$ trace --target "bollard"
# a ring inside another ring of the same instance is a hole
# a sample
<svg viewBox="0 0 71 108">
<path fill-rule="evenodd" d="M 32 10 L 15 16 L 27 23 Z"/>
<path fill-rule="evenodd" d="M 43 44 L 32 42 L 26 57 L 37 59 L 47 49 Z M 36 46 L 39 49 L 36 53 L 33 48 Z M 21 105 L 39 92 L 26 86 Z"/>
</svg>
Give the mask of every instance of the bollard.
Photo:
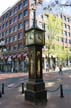
<svg viewBox="0 0 71 108">
<path fill-rule="evenodd" d="M 22 83 L 22 95 L 24 92 L 24 83 Z"/>
<path fill-rule="evenodd" d="M 60 97 L 63 98 L 64 97 L 63 94 L 63 88 L 61 83 L 60 86 Z"/>
<path fill-rule="evenodd" d="M 2 94 L 0 90 L 0 99 L 2 96 Z"/>
<path fill-rule="evenodd" d="M 4 94 L 4 83 L 2 83 L 2 94 Z"/>
</svg>

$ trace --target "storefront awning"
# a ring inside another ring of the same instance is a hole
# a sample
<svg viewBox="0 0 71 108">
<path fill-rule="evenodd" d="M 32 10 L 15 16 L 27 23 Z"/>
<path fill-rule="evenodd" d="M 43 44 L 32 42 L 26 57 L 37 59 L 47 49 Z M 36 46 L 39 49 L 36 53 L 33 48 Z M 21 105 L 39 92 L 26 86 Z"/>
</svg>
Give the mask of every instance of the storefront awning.
<svg viewBox="0 0 71 108">
<path fill-rule="evenodd" d="M 13 55 L 12 57 L 13 59 L 17 58 L 17 55 Z"/>
<path fill-rule="evenodd" d="M 4 57 L 2 56 L 0 56 L 0 59 L 4 59 Z"/>
<path fill-rule="evenodd" d="M 23 55 L 19 54 L 17 56 L 18 59 L 21 59 L 21 56 Z"/>
<path fill-rule="evenodd" d="M 6 56 L 3 57 L 6 59 L 8 59 L 8 57 Z"/>
</svg>

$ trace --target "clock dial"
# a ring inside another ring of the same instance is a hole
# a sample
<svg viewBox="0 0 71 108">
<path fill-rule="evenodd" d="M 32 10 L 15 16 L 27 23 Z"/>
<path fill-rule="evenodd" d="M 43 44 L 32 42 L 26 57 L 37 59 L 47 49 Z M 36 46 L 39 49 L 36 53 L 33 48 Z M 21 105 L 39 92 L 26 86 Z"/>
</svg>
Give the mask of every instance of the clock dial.
<svg viewBox="0 0 71 108">
<path fill-rule="evenodd" d="M 42 41 L 42 37 L 40 33 L 39 33 L 37 34 L 36 35 L 36 42 L 41 43 Z"/>
<path fill-rule="evenodd" d="M 38 38 L 41 42 L 42 40 L 42 38 L 40 34 L 39 33 Z"/>
<path fill-rule="evenodd" d="M 25 34 L 26 38 L 25 42 L 27 43 L 25 43 L 27 46 L 28 42 L 28 34 L 27 33 Z"/>
<path fill-rule="evenodd" d="M 31 32 L 28 37 L 29 38 L 28 42 L 29 40 L 29 44 L 33 44 L 34 40 L 33 32 Z"/>
<path fill-rule="evenodd" d="M 44 42 L 45 39 L 44 36 L 45 36 L 44 32 L 42 30 L 40 31 L 32 29 L 30 31 L 26 32 L 26 45 L 31 45 L 35 44 L 44 45 L 45 44 L 45 40 Z"/>
</svg>

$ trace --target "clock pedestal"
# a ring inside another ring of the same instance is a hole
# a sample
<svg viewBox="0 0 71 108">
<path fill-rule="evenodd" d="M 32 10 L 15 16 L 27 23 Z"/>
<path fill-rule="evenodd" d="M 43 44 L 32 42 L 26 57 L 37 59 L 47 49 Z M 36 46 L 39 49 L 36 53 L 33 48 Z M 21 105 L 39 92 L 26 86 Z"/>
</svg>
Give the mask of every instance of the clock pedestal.
<svg viewBox="0 0 71 108">
<path fill-rule="evenodd" d="M 46 102 L 47 100 L 47 91 L 45 89 L 45 84 L 43 80 L 42 67 L 42 47 L 44 46 L 40 45 L 30 45 L 28 46 L 29 52 L 29 77 L 28 81 L 26 85 L 25 98 L 25 100 L 36 103 L 42 102 Z"/>
</svg>

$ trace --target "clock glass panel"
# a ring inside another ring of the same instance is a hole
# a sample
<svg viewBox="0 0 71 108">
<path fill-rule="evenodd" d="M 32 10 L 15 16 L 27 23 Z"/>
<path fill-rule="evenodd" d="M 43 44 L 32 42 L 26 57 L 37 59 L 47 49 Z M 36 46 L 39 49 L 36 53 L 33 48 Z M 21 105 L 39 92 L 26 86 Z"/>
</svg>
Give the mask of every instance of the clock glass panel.
<svg viewBox="0 0 71 108">
<path fill-rule="evenodd" d="M 33 44 L 34 42 L 34 33 L 35 32 L 31 31 L 28 36 L 29 40 L 28 39 L 29 43 L 29 44 Z"/>
<path fill-rule="evenodd" d="M 36 43 L 41 43 L 42 41 L 42 36 L 40 32 L 37 32 L 36 35 Z"/>
</svg>

